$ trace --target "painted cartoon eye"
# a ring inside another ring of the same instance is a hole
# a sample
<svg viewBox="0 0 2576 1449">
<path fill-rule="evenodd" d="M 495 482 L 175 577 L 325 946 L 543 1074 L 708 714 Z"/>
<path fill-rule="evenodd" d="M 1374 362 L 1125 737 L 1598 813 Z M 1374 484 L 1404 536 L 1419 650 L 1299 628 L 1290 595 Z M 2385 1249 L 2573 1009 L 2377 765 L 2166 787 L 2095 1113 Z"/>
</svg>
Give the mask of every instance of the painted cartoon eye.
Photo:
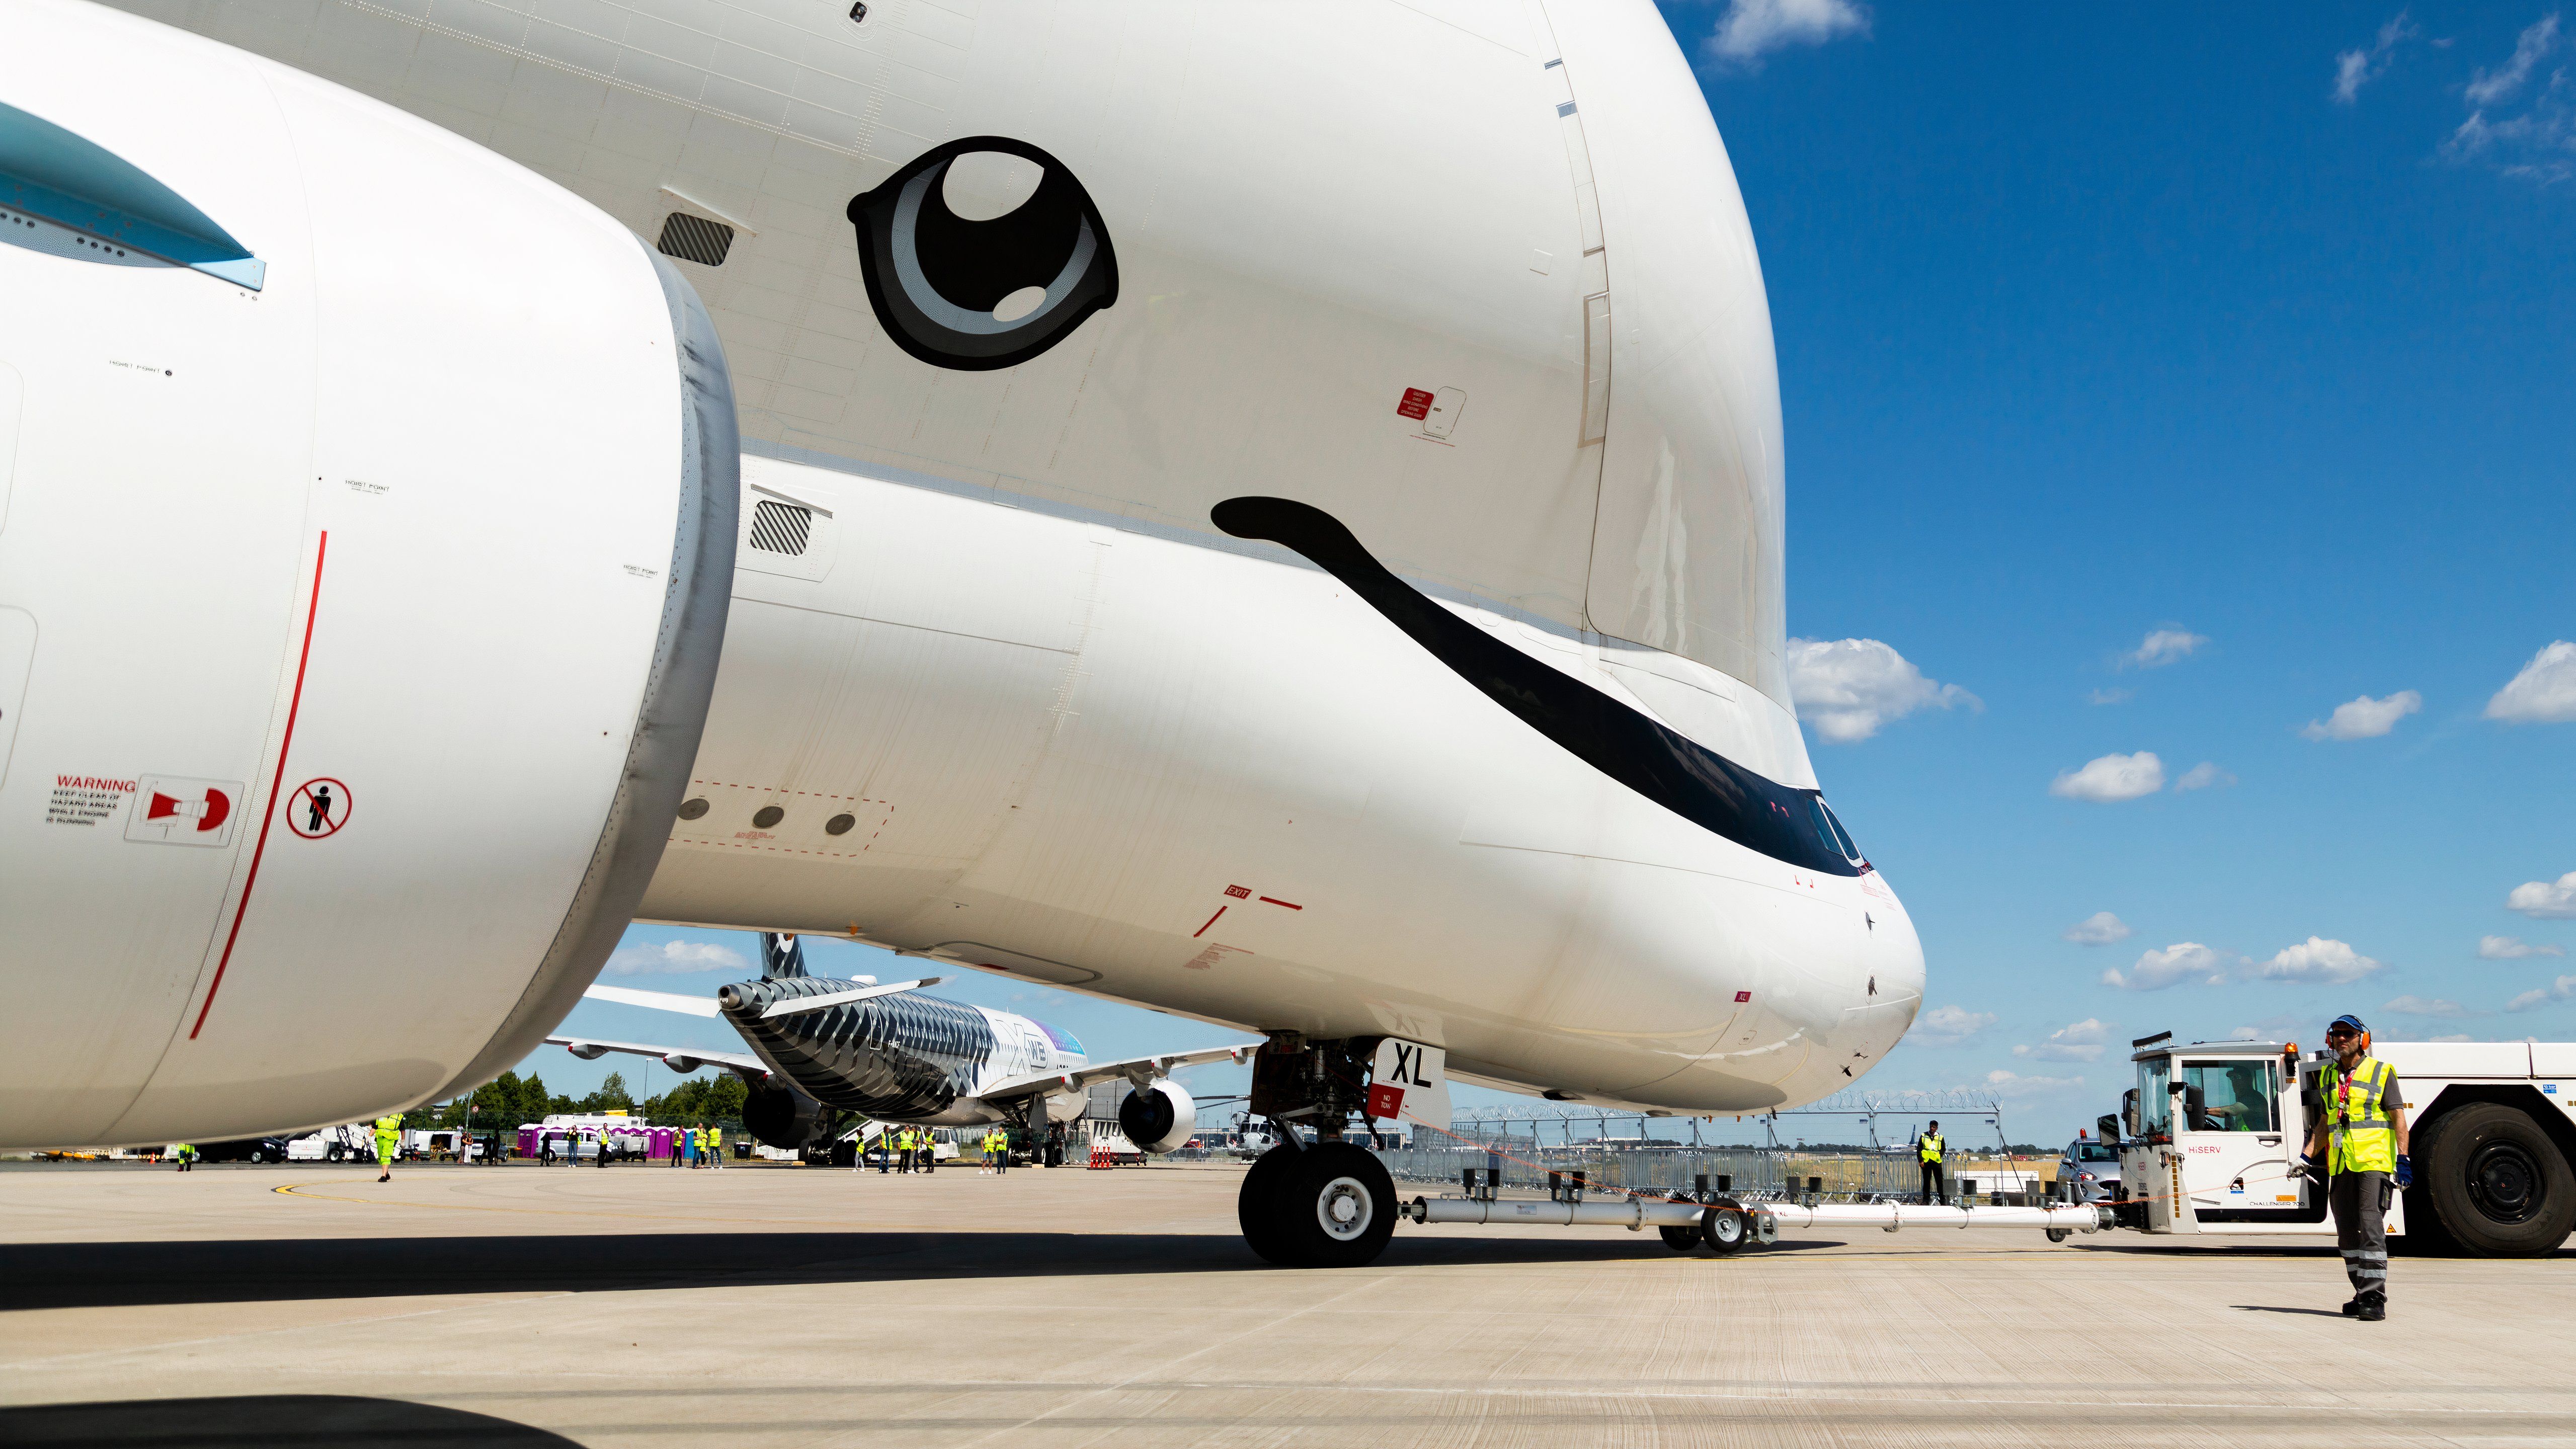
<svg viewBox="0 0 2576 1449">
<path fill-rule="evenodd" d="M 986 136 L 948 142 L 925 153 L 849 204 L 871 305 L 884 331 L 911 356 L 936 366 L 960 370 L 990 370 L 1014 365 L 1045 353 L 1093 312 L 1114 304 L 1119 285 L 1114 253 L 1097 205 L 1067 167 L 1043 150 L 1009 138 Z"/>
</svg>

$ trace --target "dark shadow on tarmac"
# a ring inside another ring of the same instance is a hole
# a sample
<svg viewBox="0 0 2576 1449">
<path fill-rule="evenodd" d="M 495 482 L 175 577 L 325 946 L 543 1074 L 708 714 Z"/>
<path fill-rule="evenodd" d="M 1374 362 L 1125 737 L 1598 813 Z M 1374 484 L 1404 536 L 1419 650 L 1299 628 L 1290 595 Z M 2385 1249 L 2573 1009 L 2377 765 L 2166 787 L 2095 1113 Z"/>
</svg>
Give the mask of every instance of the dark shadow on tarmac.
<svg viewBox="0 0 2576 1449">
<path fill-rule="evenodd" d="M 0 1309 L 132 1306 L 469 1294 L 643 1291 L 685 1287 L 1221 1272 L 1316 1271 L 1271 1268 L 1232 1236 L 1034 1233 L 681 1233 L 0 1244 Z M 1399 1235 L 1374 1267 L 1398 1268 L 1530 1263 L 1570 1264 L 1683 1258 L 1650 1233 L 1620 1240 L 1468 1237 Z M 1837 1246 L 1831 1241 L 1784 1242 L 1754 1251 L 1763 1255 Z"/>
<path fill-rule="evenodd" d="M 2239 1305 L 2230 1305 L 2239 1311 L 2290 1314 L 2294 1315 L 2339 1318 L 2345 1316 L 2338 1308 L 2333 1310 L 2267 1305 Z"/>
<path fill-rule="evenodd" d="M 260 1395 L 250 1396 L 0 1407 L 0 1443 L 19 1449 L 48 1449 L 52 1446 L 100 1446 L 104 1449 L 142 1449 L 146 1446 L 254 1445 L 283 1446 L 377 1444 L 485 1449 L 534 1449 L 538 1446 L 575 1446 L 577 1441 L 504 1419 L 448 1408 L 396 1400 L 329 1395 Z"/>
</svg>

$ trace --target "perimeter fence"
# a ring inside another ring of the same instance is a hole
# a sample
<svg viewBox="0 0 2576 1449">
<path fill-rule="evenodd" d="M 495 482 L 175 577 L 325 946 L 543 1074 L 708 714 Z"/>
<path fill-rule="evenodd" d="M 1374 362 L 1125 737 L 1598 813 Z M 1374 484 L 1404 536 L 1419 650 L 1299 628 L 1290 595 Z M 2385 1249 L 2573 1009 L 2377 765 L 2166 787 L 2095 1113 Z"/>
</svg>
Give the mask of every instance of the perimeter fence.
<svg viewBox="0 0 2576 1449">
<path fill-rule="evenodd" d="M 1407 1144 L 1377 1150 L 1391 1175 L 1404 1182 L 1461 1186 L 1470 1169 L 1506 1190 L 1547 1190 L 1553 1173 L 1563 1182 L 1582 1172 L 1587 1192 L 1669 1192 L 1706 1187 L 1755 1198 L 1810 1197 L 1830 1201 L 1913 1200 L 1921 1190 L 1921 1172 L 1910 1129 L 1887 1142 L 1880 1128 L 1946 1113 L 1949 1121 L 1948 1190 L 2026 1200 L 2046 1191 L 2044 1165 L 2014 1158 L 2005 1147 L 1998 1104 L 1991 1097 L 1962 1093 L 1854 1094 L 1760 1119 L 1768 1141 L 1760 1144 L 1715 1144 L 1658 1135 L 1656 1129 L 1698 1131 L 1698 1124 L 1581 1108 L 1460 1113 L 1447 1133 L 1415 1127 Z M 1777 1141 L 1783 1118 L 1854 1117 L 1871 1140 L 1868 1146 L 1815 1147 Z M 1966 1140 L 1971 1131 L 1993 1133 L 1996 1152 L 1983 1152 Z"/>
</svg>

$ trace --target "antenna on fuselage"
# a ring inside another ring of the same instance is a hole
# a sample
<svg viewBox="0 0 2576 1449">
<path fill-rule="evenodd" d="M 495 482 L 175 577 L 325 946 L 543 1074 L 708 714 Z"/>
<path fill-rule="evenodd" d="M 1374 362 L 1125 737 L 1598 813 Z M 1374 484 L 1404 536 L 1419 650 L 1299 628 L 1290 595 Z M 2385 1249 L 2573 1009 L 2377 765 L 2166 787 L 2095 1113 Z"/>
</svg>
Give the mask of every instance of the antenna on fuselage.
<svg viewBox="0 0 2576 1449">
<path fill-rule="evenodd" d="M 763 979 L 802 978 L 808 975 L 799 938 L 791 933 L 761 932 Z"/>
</svg>

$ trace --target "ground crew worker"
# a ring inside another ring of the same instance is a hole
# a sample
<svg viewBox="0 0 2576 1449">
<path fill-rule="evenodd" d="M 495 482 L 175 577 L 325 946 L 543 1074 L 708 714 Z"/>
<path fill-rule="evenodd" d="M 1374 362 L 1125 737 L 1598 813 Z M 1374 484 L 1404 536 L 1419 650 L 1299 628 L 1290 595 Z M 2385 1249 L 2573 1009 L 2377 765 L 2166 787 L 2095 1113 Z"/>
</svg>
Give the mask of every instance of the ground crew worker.
<svg viewBox="0 0 2576 1449">
<path fill-rule="evenodd" d="M 898 1141 L 899 1162 L 897 1172 L 907 1174 L 914 1171 L 917 1152 L 917 1142 L 915 1130 L 907 1126 L 899 1130 Z"/>
<path fill-rule="evenodd" d="M 1937 1120 L 1932 1120 L 1921 1135 L 1918 1144 L 1921 1167 L 1922 1195 L 1925 1204 L 1947 1204 L 1943 1168 L 1944 1141 Z"/>
<path fill-rule="evenodd" d="M 720 1169 L 724 1166 L 723 1145 L 723 1135 L 719 1126 L 709 1128 L 709 1144 L 714 1166 Z"/>
<path fill-rule="evenodd" d="M 1006 1123 L 993 1127 L 993 1139 L 994 1173 L 1000 1175 L 1007 1173 L 1011 1148 L 1010 1130 Z"/>
<path fill-rule="evenodd" d="M 171 1154 L 177 1164 L 177 1170 L 183 1172 L 190 1171 L 196 1150 L 192 1144 L 181 1143 L 173 1146 Z"/>
<path fill-rule="evenodd" d="M 934 1131 L 926 1127 L 919 1130 L 917 1162 L 920 1172 L 929 1173 L 936 1171 L 936 1140 Z"/>
<path fill-rule="evenodd" d="M 2396 1073 L 2389 1065 L 2369 1056 L 2370 1032 L 2356 1016 L 2346 1014 L 2328 1026 L 2324 1040 L 2336 1057 L 2319 1075 L 2319 1094 L 2323 1109 L 2300 1165 L 2309 1178 L 2325 1182 L 2342 1258 L 2355 1296 L 2342 1308 L 2345 1314 L 2368 1322 L 2386 1319 L 2387 1257 L 2384 1218 L 2397 1189 L 2412 1186 L 2408 1126 Z"/>
<path fill-rule="evenodd" d="M 403 1120 L 400 1113 L 380 1117 L 374 1124 L 375 1148 L 380 1167 L 379 1183 L 390 1181 L 390 1166 L 394 1158 Z"/>
</svg>

